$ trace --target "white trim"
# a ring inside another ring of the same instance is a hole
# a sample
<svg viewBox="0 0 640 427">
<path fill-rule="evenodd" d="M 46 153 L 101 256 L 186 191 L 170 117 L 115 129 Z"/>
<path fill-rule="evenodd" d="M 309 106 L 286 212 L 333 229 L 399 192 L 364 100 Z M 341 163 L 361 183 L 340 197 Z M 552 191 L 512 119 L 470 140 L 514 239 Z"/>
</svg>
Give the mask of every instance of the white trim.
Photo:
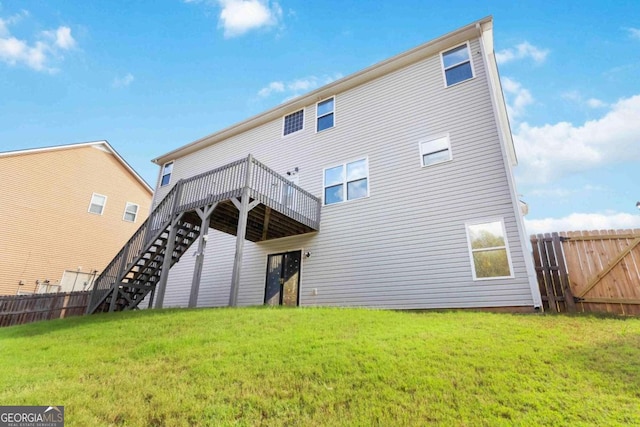
<svg viewBox="0 0 640 427">
<path fill-rule="evenodd" d="M 449 162 L 453 160 L 450 134 L 448 132 L 446 133 L 433 135 L 428 137 L 419 139 L 418 141 L 420 157 L 420 163 L 422 168 L 433 166 L 442 163 Z M 433 152 L 428 153 L 424 153 L 422 148 L 423 144 L 429 142 L 438 140 L 446 138 L 448 147 L 448 159 L 438 161 L 434 163 L 424 165 L 424 154 L 432 154 Z"/>
<path fill-rule="evenodd" d="M 158 188 L 165 187 L 170 185 L 173 173 L 174 166 L 175 164 L 174 159 L 163 164 L 160 170 L 160 175 L 158 183 Z M 166 175 L 164 172 L 165 169 L 170 163 L 172 166 L 171 170 L 168 175 L 169 175 L 169 180 L 166 184 L 162 184 L 163 179 Z"/>
<path fill-rule="evenodd" d="M 511 279 L 515 277 L 511 256 L 508 237 L 506 230 L 505 222 L 503 217 L 493 217 L 465 222 L 465 231 L 467 239 L 468 248 L 470 259 L 472 275 L 474 281 L 500 280 L 503 279 Z M 504 243 L 505 243 L 504 248 L 506 252 L 510 274 L 509 276 L 504 276 L 486 277 L 478 278 L 475 268 L 475 264 L 473 254 L 477 252 L 502 249 L 502 246 L 498 247 L 486 248 L 478 250 L 472 249 L 471 239 L 469 232 L 469 226 L 484 224 L 494 223 L 496 222 L 500 222 L 502 228 Z"/>
<path fill-rule="evenodd" d="M 32 154 L 51 151 L 55 151 L 92 146 L 99 149 L 101 145 L 107 153 L 108 152 L 114 155 L 118 160 L 150 194 L 153 194 L 153 190 L 145 180 L 132 168 L 106 140 L 79 143 L 30 149 L 0 152 L 0 157 L 7 157 L 19 155 Z"/>
<path fill-rule="evenodd" d="M 371 185 L 369 164 L 369 160 L 368 156 L 362 156 L 349 161 L 347 161 L 323 168 L 322 179 L 322 206 L 324 207 L 342 204 L 368 198 L 370 197 L 370 189 Z M 361 178 L 357 180 L 347 181 L 347 173 L 346 166 L 351 163 L 355 163 L 363 160 L 365 161 L 366 165 L 367 192 L 365 196 L 354 199 L 347 199 L 347 186 L 349 182 L 354 182 L 365 178 Z M 325 182 L 325 172 L 327 170 L 339 167 L 340 166 L 344 167 L 343 168 L 344 175 L 342 184 L 336 184 L 327 186 Z M 327 187 L 333 187 L 339 185 L 343 185 L 343 200 L 339 202 L 328 204 L 325 203 L 325 191 Z"/>
<path fill-rule="evenodd" d="M 126 202 L 125 208 L 122 219 L 125 221 L 134 223 L 136 222 L 140 207 L 138 204 L 131 202 Z M 132 221 L 126 218 L 127 213 L 132 213 L 127 211 L 130 206 L 136 206 L 136 211 L 134 215 L 134 219 Z"/>
<path fill-rule="evenodd" d="M 316 102 L 315 109 L 315 133 L 323 132 L 336 127 L 336 97 L 337 96 L 333 95 Z M 330 113 L 326 113 L 318 116 L 318 108 L 319 104 L 327 101 L 333 98 L 333 109 Z M 331 113 L 333 116 L 333 125 L 330 127 L 322 130 L 318 130 L 318 123 L 320 118 L 330 115 Z"/>
<path fill-rule="evenodd" d="M 91 197 L 89 206 L 87 212 L 93 214 L 99 215 L 103 215 L 106 207 L 107 200 L 107 196 L 102 194 L 93 192 Z M 91 211 L 91 206 L 94 204 L 93 201 L 94 196 L 99 196 L 104 198 L 104 203 L 102 206 L 101 212 L 100 213 L 94 212 Z"/>
<path fill-rule="evenodd" d="M 289 113 L 282 116 L 282 125 L 281 136 L 284 138 L 288 137 L 299 132 L 300 132 L 304 131 L 305 127 L 305 121 L 306 117 L 305 111 L 305 107 L 304 107 Z M 303 114 L 302 121 L 302 128 L 287 134 L 284 133 L 285 129 L 285 127 L 286 117 L 287 117 L 300 112 L 301 110 Z"/>
<path fill-rule="evenodd" d="M 517 162 L 511 132 L 506 113 L 506 107 L 503 95 L 499 97 L 496 92 L 500 84 L 498 72 L 492 42 L 492 22 L 482 26 L 480 33 L 480 48 L 483 53 L 485 64 L 488 69 L 486 76 L 490 91 L 490 96 L 496 125 L 499 130 L 498 135 L 501 142 L 500 146 L 508 184 L 510 189 L 513 212 L 519 237 L 519 241 L 523 256 L 534 307 L 543 308 L 542 300 L 530 248 L 527 244 L 527 236 L 523 217 L 519 207 L 519 203 L 513 169 Z M 489 43 L 485 51 L 485 43 Z M 500 88 L 500 96 L 503 93 Z"/>
<path fill-rule="evenodd" d="M 473 79 L 476 77 L 475 69 L 471 50 L 470 46 L 470 42 L 468 40 L 463 43 L 457 45 L 443 50 L 439 54 L 440 58 L 442 75 L 444 80 L 444 87 L 446 88 L 455 86 Z M 444 62 L 444 53 L 446 53 L 456 49 L 464 45 L 466 45 L 469 58 L 468 63 L 469 61 L 472 73 L 471 78 L 463 80 L 459 82 L 454 83 L 450 85 L 447 84 L 446 73 L 447 69 L 453 68 L 467 62 L 468 61 L 463 61 L 446 68 Z"/>
</svg>

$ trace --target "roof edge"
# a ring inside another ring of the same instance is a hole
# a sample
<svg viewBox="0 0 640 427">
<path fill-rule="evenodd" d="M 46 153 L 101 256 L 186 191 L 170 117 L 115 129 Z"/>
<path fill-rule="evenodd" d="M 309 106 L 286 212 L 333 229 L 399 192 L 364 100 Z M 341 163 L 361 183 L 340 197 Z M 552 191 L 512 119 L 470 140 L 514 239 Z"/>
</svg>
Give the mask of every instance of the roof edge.
<svg viewBox="0 0 640 427">
<path fill-rule="evenodd" d="M 425 43 L 387 59 L 286 102 L 257 115 L 256 115 L 159 156 L 151 161 L 156 164 L 160 165 L 199 150 L 222 140 L 229 138 L 283 116 L 286 114 L 336 94 L 360 85 L 437 53 L 444 49 L 446 44 L 452 44 L 466 39 L 479 37 L 478 28 L 483 25 L 493 21 L 492 16 L 487 16 Z"/>
</svg>

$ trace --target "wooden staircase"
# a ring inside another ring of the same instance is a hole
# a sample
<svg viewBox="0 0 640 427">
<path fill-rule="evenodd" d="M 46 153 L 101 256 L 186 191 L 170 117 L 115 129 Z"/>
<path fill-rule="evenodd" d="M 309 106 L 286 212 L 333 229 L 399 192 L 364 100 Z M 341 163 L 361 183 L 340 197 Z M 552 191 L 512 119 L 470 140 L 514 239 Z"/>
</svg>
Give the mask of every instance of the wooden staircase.
<svg viewBox="0 0 640 427">
<path fill-rule="evenodd" d="M 111 311 L 121 311 L 133 309 L 137 309 L 140 303 L 149 295 L 149 304 L 151 304 L 156 286 L 159 281 L 166 254 L 167 245 L 170 235 L 171 222 L 154 238 L 134 260 L 125 267 L 111 288 L 95 306 L 91 313 Z M 197 238 L 201 227 L 183 218 L 175 223 L 177 229 L 174 247 L 169 264 L 169 268 L 174 265 L 189 248 Z"/>
</svg>

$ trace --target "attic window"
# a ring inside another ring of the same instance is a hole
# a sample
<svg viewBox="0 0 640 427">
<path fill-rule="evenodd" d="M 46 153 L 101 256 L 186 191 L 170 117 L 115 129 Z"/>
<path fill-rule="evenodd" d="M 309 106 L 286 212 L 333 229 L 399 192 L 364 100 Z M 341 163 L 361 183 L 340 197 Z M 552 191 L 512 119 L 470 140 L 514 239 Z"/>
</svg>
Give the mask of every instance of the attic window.
<svg viewBox="0 0 640 427">
<path fill-rule="evenodd" d="M 304 109 L 298 111 L 288 115 L 284 117 L 284 126 L 283 135 L 285 136 L 303 129 L 304 119 Z"/>
<path fill-rule="evenodd" d="M 442 53 L 442 63 L 445 76 L 446 86 L 451 86 L 473 78 L 473 68 L 472 68 L 470 52 L 468 43 L 466 43 Z"/>
<path fill-rule="evenodd" d="M 316 131 L 319 132 L 326 129 L 334 127 L 334 99 L 333 97 L 326 100 L 322 101 L 317 104 L 317 126 Z"/>
<path fill-rule="evenodd" d="M 165 186 L 169 184 L 170 183 L 173 166 L 173 162 L 168 162 L 170 163 L 166 163 L 163 167 L 161 181 L 160 186 Z"/>
</svg>

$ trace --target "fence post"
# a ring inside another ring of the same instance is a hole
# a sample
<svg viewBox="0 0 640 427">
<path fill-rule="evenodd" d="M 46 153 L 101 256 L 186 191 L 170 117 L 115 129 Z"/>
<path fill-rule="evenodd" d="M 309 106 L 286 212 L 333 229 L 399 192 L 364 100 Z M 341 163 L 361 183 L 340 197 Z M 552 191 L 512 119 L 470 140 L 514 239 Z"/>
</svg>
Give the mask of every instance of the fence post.
<svg viewBox="0 0 640 427">
<path fill-rule="evenodd" d="M 570 287 L 570 283 L 563 250 L 560 235 L 556 232 L 552 233 L 553 245 L 556 256 L 556 262 L 557 262 L 561 288 L 564 296 L 565 306 L 568 312 L 572 313 L 576 312 L 576 306 L 573 293 Z"/>
</svg>

